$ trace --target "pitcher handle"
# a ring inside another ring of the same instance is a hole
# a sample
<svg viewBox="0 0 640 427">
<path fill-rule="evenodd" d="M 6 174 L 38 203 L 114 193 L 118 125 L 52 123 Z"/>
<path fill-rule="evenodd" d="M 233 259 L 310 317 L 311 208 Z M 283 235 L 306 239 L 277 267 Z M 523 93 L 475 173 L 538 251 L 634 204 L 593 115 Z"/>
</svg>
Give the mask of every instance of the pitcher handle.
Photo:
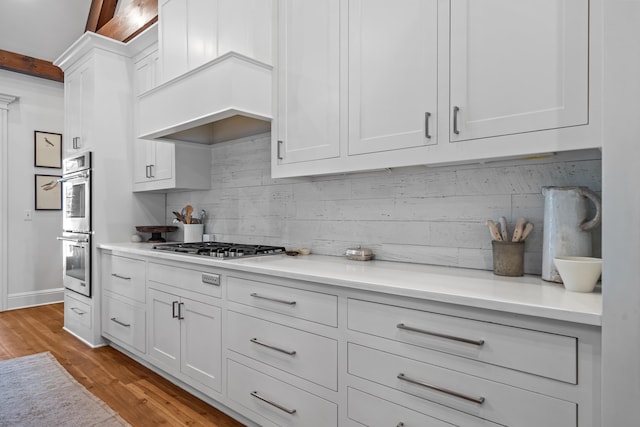
<svg viewBox="0 0 640 427">
<path fill-rule="evenodd" d="M 601 224 L 602 216 L 602 209 L 600 197 L 594 192 L 587 188 L 581 188 L 580 191 L 581 194 L 591 200 L 595 206 L 596 210 L 595 216 L 590 220 L 586 220 L 580 225 L 581 231 L 588 231 L 593 229 Z"/>
</svg>

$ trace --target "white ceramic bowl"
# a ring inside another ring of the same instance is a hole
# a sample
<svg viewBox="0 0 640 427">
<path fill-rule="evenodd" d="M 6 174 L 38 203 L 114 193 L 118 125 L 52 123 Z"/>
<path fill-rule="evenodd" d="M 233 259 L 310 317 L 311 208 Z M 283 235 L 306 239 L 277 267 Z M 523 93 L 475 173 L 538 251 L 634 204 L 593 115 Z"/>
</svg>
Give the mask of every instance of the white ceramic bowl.
<svg viewBox="0 0 640 427">
<path fill-rule="evenodd" d="M 565 288 L 570 291 L 577 292 L 592 292 L 596 285 L 602 270 L 602 261 L 600 258 L 584 257 L 555 257 L 554 262 L 563 282 Z"/>
</svg>

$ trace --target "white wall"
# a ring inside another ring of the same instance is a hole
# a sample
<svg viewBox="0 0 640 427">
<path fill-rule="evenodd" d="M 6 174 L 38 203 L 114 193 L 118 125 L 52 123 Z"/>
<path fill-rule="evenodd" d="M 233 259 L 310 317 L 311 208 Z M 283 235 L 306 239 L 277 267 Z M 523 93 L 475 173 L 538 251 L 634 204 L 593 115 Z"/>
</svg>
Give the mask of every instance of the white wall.
<svg viewBox="0 0 640 427">
<path fill-rule="evenodd" d="M 268 134 L 260 137 L 212 145 L 212 190 L 169 194 L 167 200 L 167 218 L 188 203 L 197 209 L 204 208 L 211 214 L 204 230 L 221 241 L 248 242 L 311 247 L 315 253 L 340 256 L 346 248 L 359 244 L 372 248 L 379 259 L 484 269 L 492 269 L 491 245 L 485 220 L 505 215 L 512 223 L 522 215 L 534 223 L 535 229 L 526 244 L 525 271 L 540 275 L 541 267 L 543 211 L 544 202 L 540 187 L 550 185 L 585 185 L 597 192 L 601 191 L 601 158 L 599 150 L 559 155 L 545 160 L 494 163 L 432 168 L 423 166 L 371 172 L 320 177 L 273 180 L 270 175 L 270 142 Z M 600 235 L 598 230 L 595 237 L 596 256 L 600 254 Z"/>
<path fill-rule="evenodd" d="M 60 231 L 62 216 L 61 211 L 36 211 L 34 203 L 34 174 L 61 175 L 61 169 L 34 168 L 34 131 L 38 130 L 59 133 L 63 133 L 63 84 L 7 71 L 0 69 L 0 93 L 10 94 L 20 98 L 9 105 L 8 124 L 8 189 L 8 308 L 13 308 L 62 300 L 62 286 L 61 247 L 56 238 Z M 23 221 L 25 208 L 33 210 L 33 221 Z"/>
</svg>

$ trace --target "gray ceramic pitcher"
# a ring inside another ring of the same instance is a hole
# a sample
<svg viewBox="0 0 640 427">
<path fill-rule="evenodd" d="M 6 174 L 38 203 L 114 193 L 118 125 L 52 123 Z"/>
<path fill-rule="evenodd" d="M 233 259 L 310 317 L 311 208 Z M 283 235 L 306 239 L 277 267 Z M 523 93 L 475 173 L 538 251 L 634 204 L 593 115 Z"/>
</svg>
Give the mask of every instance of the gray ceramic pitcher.
<svg viewBox="0 0 640 427">
<path fill-rule="evenodd" d="M 590 231 L 601 223 L 601 202 L 599 196 L 586 187 L 572 186 L 564 187 L 543 187 L 542 192 L 545 198 L 544 215 L 543 247 L 542 268 L 542 280 L 563 283 L 553 261 L 553 257 L 564 256 L 583 256 L 588 257 L 592 255 L 592 237 Z M 589 199 L 595 205 L 595 215 L 589 220 Z"/>
</svg>

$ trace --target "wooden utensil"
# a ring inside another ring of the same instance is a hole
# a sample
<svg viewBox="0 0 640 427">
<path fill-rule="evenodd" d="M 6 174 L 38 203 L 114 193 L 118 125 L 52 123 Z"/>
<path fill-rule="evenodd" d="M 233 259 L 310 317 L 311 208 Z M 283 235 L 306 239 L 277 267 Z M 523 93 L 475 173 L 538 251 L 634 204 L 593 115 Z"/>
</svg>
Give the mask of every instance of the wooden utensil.
<svg viewBox="0 0 640 427">
<path fill-rule="evenodd" d="M 173 213 L 178 220 L 182 223 L 186 223 L 186 218 L 180 213 L 176 211 L 173 211 Z"/>
<path fill-rule="evenodd" d="M 486 221 L 486 224 L 489 228 L 492 239 L 498 241 L 502 241 L 502 237 L 499 230 L 498 229 L 497 225 L 490 219 Z"/>
<path fill-rule="evenodd" d="M 509 236 L 506 217 L 502 216 L 499 219 L 501 235 L 503 241 L 508 242 L 509 240 Z"/>
<path fill-rule="evenodd" d="M 528 236 L 531 232 L 533 228 L 533 224 L 531 223 L 527 223 L 523 231 L 522 236 L 520 239 L 520 241 L 524 241 Z"/>
<path fill-rule="evenodd" d="M 526 219 L 521 217 L 517 219 L 514 229 L 513 237 L 512 238 L 512 242 L 518 242 L 524 239 L 522 237 L 524 229 L 526 223 Z"/>
<path fill-rule="evenodd" d="M 186 225 L 187 224 L 191 224 L 191 220 L 193 211 L 193 207 L 190 205 L 186 205 L 185 208 Z"/>
</svg>

